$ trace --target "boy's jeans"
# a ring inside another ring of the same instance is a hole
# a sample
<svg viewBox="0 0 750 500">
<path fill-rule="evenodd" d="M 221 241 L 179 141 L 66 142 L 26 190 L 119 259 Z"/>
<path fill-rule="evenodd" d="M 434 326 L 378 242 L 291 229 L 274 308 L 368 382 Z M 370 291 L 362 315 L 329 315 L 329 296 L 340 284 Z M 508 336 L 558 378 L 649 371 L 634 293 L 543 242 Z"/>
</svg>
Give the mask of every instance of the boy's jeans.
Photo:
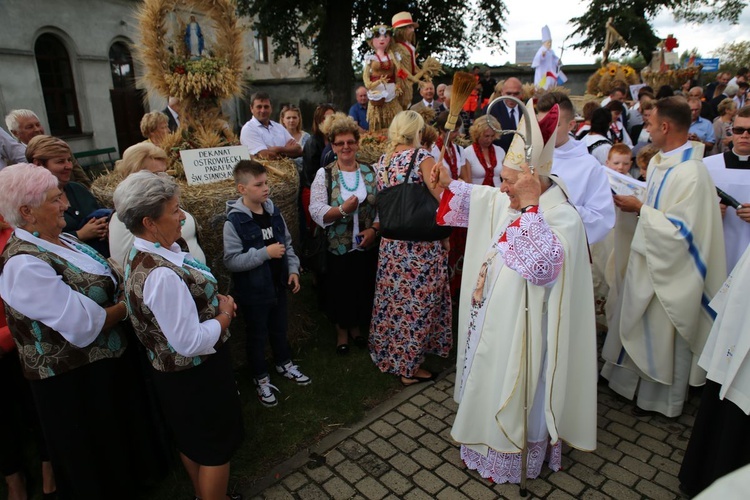
<svg viewBox="0 0 750 500">
<path fill-rule="evenodd" d="M 246 348 L 247 358 L 254 378 L 260 379 L 268 375 L 265 357 L 265 348 L 267 341 L 270 341 L 275 364 L 280 366 L 291 360 L 291 351 L 287 338 L 287 302 L 286 289 L 277 290 L 277 304 L 249 305 L 240 307 L 246 326 Z"/>
</svg>

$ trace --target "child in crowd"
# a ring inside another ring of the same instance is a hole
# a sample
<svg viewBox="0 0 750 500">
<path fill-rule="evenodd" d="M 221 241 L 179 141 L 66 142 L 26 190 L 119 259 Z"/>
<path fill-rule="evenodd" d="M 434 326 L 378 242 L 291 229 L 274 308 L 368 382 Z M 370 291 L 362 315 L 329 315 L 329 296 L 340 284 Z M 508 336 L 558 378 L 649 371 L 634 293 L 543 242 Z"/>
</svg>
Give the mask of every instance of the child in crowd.
<svg viewBox="0 0 750 500">
<path fill-rule="evenodd" d="M 234 169 L 234 179 L 241 197 L 235 201 L 227 202 L 227 221 L 223 229 L 224 249 L 224 262 L 228 270 L 233 273 L 233 295 L 245 320 L 247 339 L 246 347 L 248 360 L 253 374 L 259 400 L 264 406 L 271 407 L 277 405 L 277 399 L 272 390 L 279 390 L 271 384 L 265 358 L 265 343 L 270 340 L 277 373 L 301 386 L 311 383 L 311 379 L 302 373 L 291 359 L 291 351 L 287 338 L 287 287 L 294 293 L 299 292 L 299 260 L 292 247 L 292 239 L 278 207 L 270 201 L 266 169 L 263 165 L 253 160 L 241 160 Z"/>
<path fill-rule="evenodd" d="M 654 145 L 649 145 L 642 148 L 638 153 L 636 157 L 636 163 L 639 169 L 640 176 L 639 174 L 638 180 L 645 182 L 647 173 L 648 165 L 650 161 L 659 151 Z"/>
<path fill-rule="evenodd" d="M 632 153 L 630 148 L 626 145 L 622 143 L 618 143 L 613 145 L 609 151 L 605 165 L 609 168 L 623 175 L 629 175 L 632 163 Z"/>
</svg>

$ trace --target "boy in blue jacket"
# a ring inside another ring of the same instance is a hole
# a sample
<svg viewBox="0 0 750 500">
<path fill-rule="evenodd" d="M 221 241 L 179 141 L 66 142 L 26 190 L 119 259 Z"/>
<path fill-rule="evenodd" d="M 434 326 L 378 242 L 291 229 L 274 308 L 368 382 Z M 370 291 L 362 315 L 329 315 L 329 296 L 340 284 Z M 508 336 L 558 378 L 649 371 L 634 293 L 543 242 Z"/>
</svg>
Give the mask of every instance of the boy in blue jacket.
<svg viewBox="0 0 750 500">
<path fill-rule="evenodd" d="M 227 221 L 223 229 L 224 249 L 224 264 L 233 274 L 234 297 L 245 320 L 247 339 L 246 347 L 248 360 L 253 373 L 259 400 L 266 407 L 277 405 L 277 399 L 273 392 L 279 390 L 271 384 L 264 354 L 266 342 L 270 340 L 277 372 L 301 386 L 311 383 L 311 379 L 302 373 L 291 359 L 291 351 L 287 338 L 287 287 L 294 293 L 299 292 L 299 260 L 293 250 L 291 237 L 279 209 L 270 201 L 266 169 L 263 165 L 253 160 L 240 160 L 234 170 L 234 179 L 241 197 L 235 201 L 227 202 Z"/>
</svg>

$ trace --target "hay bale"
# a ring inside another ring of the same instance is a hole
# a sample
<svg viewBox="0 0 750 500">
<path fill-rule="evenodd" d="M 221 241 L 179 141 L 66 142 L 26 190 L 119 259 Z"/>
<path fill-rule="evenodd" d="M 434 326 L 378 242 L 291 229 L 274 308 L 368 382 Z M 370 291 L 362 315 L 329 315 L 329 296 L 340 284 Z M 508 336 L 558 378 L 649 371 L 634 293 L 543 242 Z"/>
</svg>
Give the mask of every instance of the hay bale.
<svg viewBox="0 0 750 500">
<path fill-rule="evenodd" d="M 357 153 L 357 160 L 361 163 L 369 165 L 373 165 L 377 164 L 380 158 L 386 151 L 388 141 L 386 136 L 372 133 L 366 133 L 361 135 L 359 143 L 359 149 Z"/>
<path fill-rule="evenodd" d="M 216 183 L 196 185 L 188 185 L 184 179 L 175 179 L 180 186 L 181 196 L 181 206 L 195 218 L 198 228 L 201 247 L 206 255 L 207 263 L 211 268 L 219 281 L 222 292 L 228 290 L 230 273 L 223 267 L 223 225 L 225 220 L 226 202 L 239 197 L 233 179 Z M 280 209 L 293 239 L 296 251 L 299 238 L 299 230 L 297 206 L 299 178 L 295 164 L 290 158 L 280 160 L 258 160 L 267 167 L 271 199 Z M 123 179 L 118 173 L 111 173 L 96 179 L 92 185 L 91 191 L 103 207 L 114 208 L 112 199 L 115 189 Z"/>
</svg>

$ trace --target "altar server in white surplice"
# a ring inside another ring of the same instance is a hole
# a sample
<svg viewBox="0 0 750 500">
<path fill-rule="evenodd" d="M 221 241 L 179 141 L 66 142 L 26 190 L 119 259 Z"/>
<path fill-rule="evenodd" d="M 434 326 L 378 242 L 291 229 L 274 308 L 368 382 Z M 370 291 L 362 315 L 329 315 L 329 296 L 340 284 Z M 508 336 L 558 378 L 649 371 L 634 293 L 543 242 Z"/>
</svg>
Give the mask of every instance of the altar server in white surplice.
<svg viewBox="0 0 750 500">
<path fill-rule="evenodd" d="M 615 203 L 621 210 L 639 214 L 630 252 L 622 293 L 618 300 L 618 314 L 609 331 L 602 353 L 607 362 L 602 371 L 611 388 L 626 398 L 637 398 L 634 414 L 641 415 L 652 411 L 674 418 L 681 414 L 689 385 L 698 386 L 705 382 L 705 371 L 696 365 L 716 315 L 708 304 L 726 278 L 725 254 L 721 218 L 714 185 L 703 162 L 703 144 L 687 140 L 691 111 L 682 97 L 670 97 L 658 101 L 649 120 L 652 143 L 661 150 L 649 163 L 645 203 L 632 196 L 615 196 Z"/>
<path fill-rule="evenodd" d="M 503 164 L 501 189 L 453 181 L 443 172 L 439 181 L 445 189 L 437 217 L 439 224 L 468 227 L 467 241 L 459 309 L 457 376 L 454 399 L 460 404 L 451 435 L 461 446 L 461 456 L 467 466 L 495 482 L 520 482 L 524 419 L 522 363 L 526 336 L 530 352 L 529 402 L 533 401 L 528 418 L 528 478 L 538 477 L 545 459 L 553 471 L 560 470 L 562 440 L 578 449 L 593 450 L 596 446 L 596 347 L 592 285 L 584 225 L 557 178 L 550 175 L 555 138 L 558 128 L 559 109 L 556 105 L 538 122 L 532 110 L 532 173 L 524 162 L 523 142 L 515 136 Z M 521 121 L 518 130 L 525 133 L 525 120 Z M 524 310 L 528 302 L 528 320 Z"/>
<path fill-rule="evenodd" d="M 746 106 L 738 111 L 732 127 L 732 150 L 705 158 L 704 162 L 716 186 L 744 205 L 739 209 L 721 207 L 725 213 L 723 220 L 724 238 L 726 249 L 727 271 L 731 271 L 750 243 L 750 106 Z"/>
</svg>

